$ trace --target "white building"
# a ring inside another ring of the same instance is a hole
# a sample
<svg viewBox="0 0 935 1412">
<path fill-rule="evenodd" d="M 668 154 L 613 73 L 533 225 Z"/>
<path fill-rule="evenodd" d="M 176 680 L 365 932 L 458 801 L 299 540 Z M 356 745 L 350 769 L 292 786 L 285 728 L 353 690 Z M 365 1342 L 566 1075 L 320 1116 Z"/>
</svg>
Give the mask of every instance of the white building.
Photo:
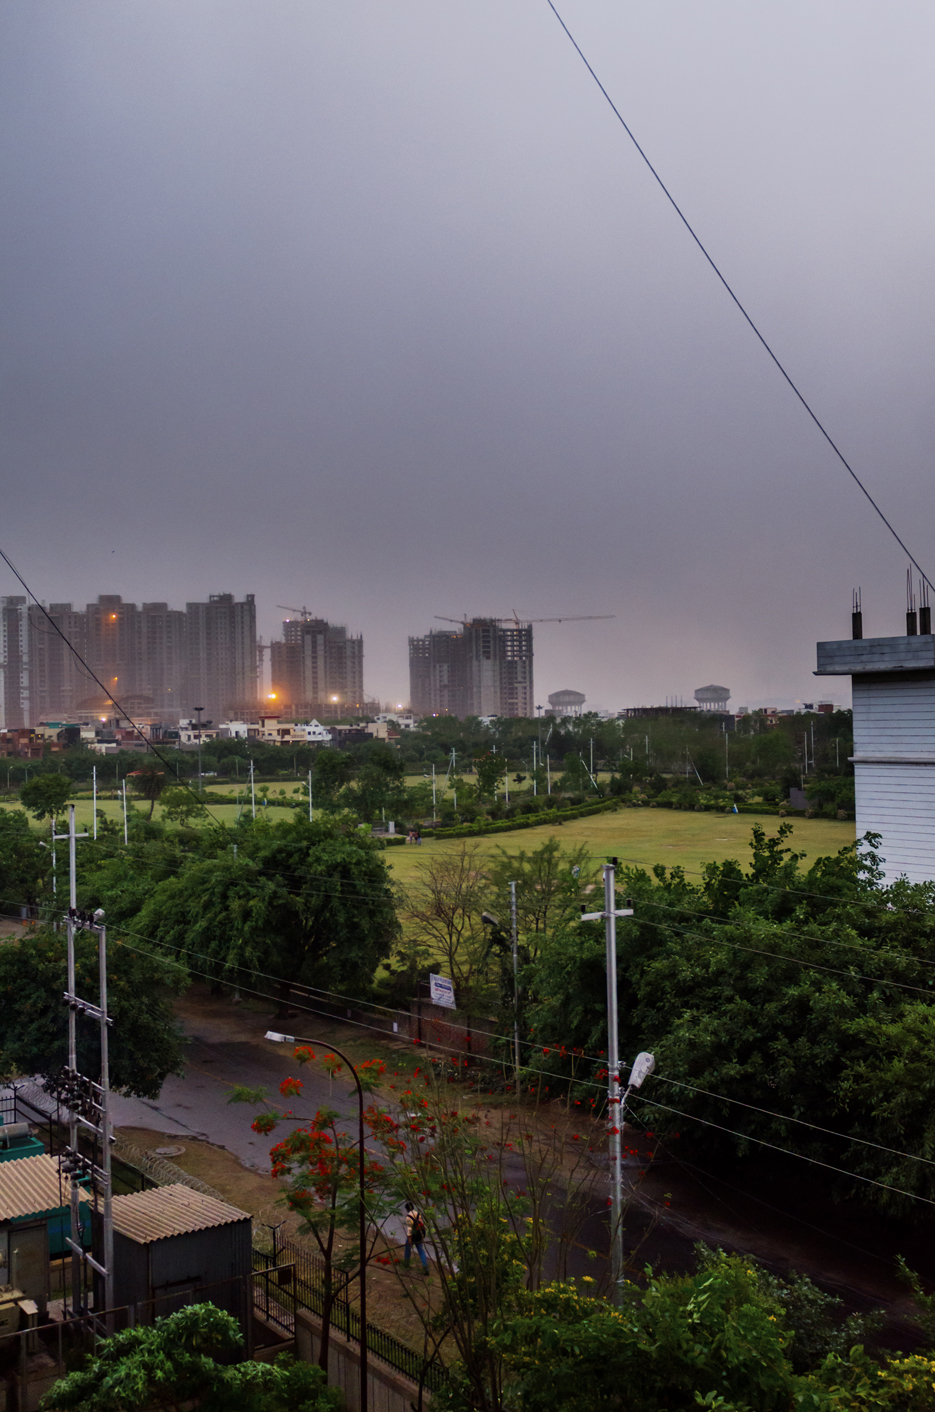
<svg viewBox="0 0 935 1412">
<path fill-rule="evenodd" d="M 819 642 L 817 675 L 851 675 L 852 686 L 857 837 L 869 832 L 881 835 L 880 853 L 887 883 L 905 875 L 912 883 L 935 880 L 935 635 L 925 635 Z"/>
</svg>

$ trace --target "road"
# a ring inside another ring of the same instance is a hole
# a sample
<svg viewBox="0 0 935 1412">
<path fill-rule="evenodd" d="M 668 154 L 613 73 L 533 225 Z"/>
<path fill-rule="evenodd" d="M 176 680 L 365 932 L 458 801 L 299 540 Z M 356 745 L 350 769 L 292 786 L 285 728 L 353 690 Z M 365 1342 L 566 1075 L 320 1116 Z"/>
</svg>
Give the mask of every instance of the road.
<svg viewBox="0 0 935 1412">
<path fill-rule="evenodd" d="M 903 1329 L 897 1342 L 904 1344 L 907 1301 L 894 1273 L 894 1254 L 902 1249 L 925 1277 L 935 1277 L 935 1236 L 927 1230 L 875 1219 L 860 1207 L 831 1203 L 823 1183 L 813 1180 L 809 1171 L 773 1171 L 769 1163 L 748 1163 L 736 1172 L 703 1172 L 689 1163 L 673 1160 L 655 1165 L 641 1185 L 627 1217 L 627 1245 L 638 1269 L 648 1262 L 658 1269 L 691 1269 L 695 1241 L 744 1252 L 781 1273 L 795 1267 L 841 1297 L 850 1309 L 882 1305 Z M 230 997 L 213 997 L 200 988 L 191 990 L 177 1008 L 189 1042 L 185 1076 L 168 1079 L 158 1101 L 116 1098 L 115 1124 L 146 1128 L 175 1137 L 198 1137 L 226 1148 L 252 1169 L 268 1173 L 270 1138 L 253 1133 L 250 1126 L 255 1110 L 249 1105 L 227 1103 L 234 1084 L 262 1087 L 277 1101 L 280 1081 L 291 1074 L 303 1079 L 303 1099 L 290 1100 L 300 1117 L 328 1105 L 346 1117 L 348 1131 L 356 1133 L 356 1101 L 343 1077 L 331 1084 L 317 1064 L 297 1071 L 290 1046 L 278 1046 L 264 1039 L 265 1030 L 285 1026 L 313 1037 L 319 1024 L 331 1032 L 330 1022 L 297 1015 L 286 1020 L 232 1004 Z M 597 1199 L 581 1240 L 600 1252 L 607 1249 L 606 1207 Z M 511 1173 L 520 1186 L 522 1172 Z"/>
<path fill-rule="evenodd" d="M 293 1028 L 314 1036 L 316 1018 L 297 1016 L 286 1021 L 233 1004 L 229 997 L 214 997 L 199 989 L 188 993 L 176 1008 L 188 1041 L 184 1076 L 167 1078 L 158 1101 L 114 1096 L 113 1119 L 115 1126 L 140 1127 L 175 1137 L 197 1137 L 228 1149 L 246 1165 L 260 1172 L 270 1172 L 269 1149 L 274 1139 L 253 1133 L 251 1123 L 257 1109 L 249 1104 L 230 1104 L 228 1100 L 235 1084 L 265 1089 L 275 1103 L 281 1103 L 278 1086 L 288 1075 L 303 1079 L 303 1098 L 287 1100 L 299 1116 L 312 1116 L 318 1107 L 332 1107 L 348 1119 L 348 1130 L 356 1133 L 357 1096 L 351 1097 L 347 1078 L 339 1075 L 332 1084 L 318 1065 L 297 1066 L 292 1057 L 292 1045 L 277 1045 L 263 1038 L 267 1029 Z"/>
</svg>

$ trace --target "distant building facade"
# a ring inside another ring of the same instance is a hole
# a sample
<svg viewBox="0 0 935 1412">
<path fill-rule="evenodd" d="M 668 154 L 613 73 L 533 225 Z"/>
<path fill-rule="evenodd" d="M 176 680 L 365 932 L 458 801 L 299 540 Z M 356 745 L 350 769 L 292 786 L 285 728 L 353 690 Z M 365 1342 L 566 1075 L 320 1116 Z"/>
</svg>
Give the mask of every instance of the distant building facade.
<svg viewBox="0 0 935 1412">
<path fill-rule="evenodd" d="M 0 728 L 18 729 L 52 719 L 112 715 L 115 700 L 127 713 L 175 718 L 203 704 L 207 717 L 220 718 L 234 702 L 255 703 L 257 689 L 255 608 L 253 594 L 238 603 L 231 594 L 212 595 L 206 603 L 188 603 L 185 610 L 171 609 L 163 602 L 138 604 L 126 602 L 118 595 L 103 595 L 81 610 L 68 603 L 50 604 L 46 611 L 20 597 L 0 598 Z M 90 668 L 87 672 L 67 643 L 71 643 Z"/>
<path fill-rule="evenodd" d="M 359 713 L 365 709 L 363 662 L 364 658 L 363 637 L 349 634 L 345 625 L 333 625 L 323 619 L 304 616 L 283 621 L 283 640 L 270 643 L 271 679 L 277 705 L 300 717 L 324 716 L 332 717 Z"/>
<path fill-rule="evenodd" d="M 465 621 L 460 631 L 442 630 L 409 639 L 411 709 L 416 715 L 486 716 L 530 717 L 534 715 L 533 652 L 532 625 L 481 618 Z"/>
<path fill-rule="evenodd" d="M 909 631 L 905 636 L 863 639 L 859 612 L 855 614 L 854 638 L 817 644 L 817 676 L 850 676 L 852 689 L 856 831 L 858 840 L 869 832 L 879 835 L 884 881 L 891 884 L 904 875 L 912 884 L 935 880 L 935 637 L 931 633 L 930 611 L 924 607 L 920 632 L 913 612 L 907 614 Z"/>
</svg>

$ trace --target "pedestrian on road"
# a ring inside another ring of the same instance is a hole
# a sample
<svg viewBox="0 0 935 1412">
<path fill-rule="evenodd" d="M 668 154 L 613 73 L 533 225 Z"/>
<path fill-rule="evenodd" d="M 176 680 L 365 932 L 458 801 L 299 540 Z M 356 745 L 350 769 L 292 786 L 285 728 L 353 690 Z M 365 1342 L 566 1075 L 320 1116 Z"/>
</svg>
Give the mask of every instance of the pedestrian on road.
<svg viewBox="0 0 935 1412">
<path fill-rule="evenodd" d="M 414 1246 L 420 1258 L 424 1273 L 429 1274 L 429 1264 L 424 1245 L 426 1226 L 421 1214 L 412 1202 L 407 1200 L 405 1204 L 406 1211 L 405 1222 L 407 1236 L 404 1251 L 404 1268 L 409 1269 L 411 1261 L 411 1251 Z"/>
</svg>

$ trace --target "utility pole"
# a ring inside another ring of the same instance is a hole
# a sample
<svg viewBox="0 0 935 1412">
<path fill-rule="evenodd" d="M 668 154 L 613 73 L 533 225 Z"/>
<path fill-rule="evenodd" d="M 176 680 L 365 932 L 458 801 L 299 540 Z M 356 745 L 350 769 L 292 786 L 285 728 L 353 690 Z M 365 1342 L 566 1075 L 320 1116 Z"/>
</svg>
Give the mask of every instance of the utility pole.
<svg viewBox="0 0 935 1412">
<path fill-rule="evenodd" d="M 251 799 L 252 817 L 255 822 L 256 815 L 255 794 L 254 779 L 254 763 L 251 757 L 249 764 L 250 764 L 250 781 Z"/>
<path fill-rule="evenodd" d="M 97 766 L 92 766 L 92 801 L 93 823 L 93 839 L 97 840 L 97 830 L 98 826 L 97 815 Z"/>
<path fill-rule="evenodd" d="M 547 793 L 550 797 L 551 791 L 550 762 L 550 758 L 547 752 L 546 757 L 547 781 Z"/>
<path fill-rule="evenodd" d="M 518 980 L 518 924 L 516 890 L 517 885 L 514 880 L 510 883 L 511 905 L 511 921 L 512 955 L 514 986 L 514 1056 L 516 1093 L 518 1100 L 521 1092 L 520 1071 L 519 1003 Z"/>
<path fill-rule="evenodd" d="M 434 761 L 432 764 L 432 791 L 433 813 L 433 822 L 436 814 L 436 771 Z M 508 800 L 508 781 L 507 783 L 507 802 Z"/>
<path fill-rule="evenodd" d="M 623 1246 L 622 1137 L 621 1091 L 619 1069 L 619 1038 L 616 939 L 616 920 L 618 916 L 633 916 L 632 906 L 617 909 L 615 905 L 615 870 L 617 862 L 615 857 L 603 867 L 604 893 L 604 909 L 599 911 L 581 914 L 581 921 L 604 920 L 606 947 L 608 1051 L 608 1114 L 611 1184 L 611 1239 L 613 1296 L 616 1303 L 621 1302 L 624 1273 Z"/>
<path fill-rule="evenodd" d="M 533 795 L 537 796 L 537 780 L 536 776 L 537 762 L 537 746 L 536 741 L 532 741 L 533 759 L 533 770 L 532 774 L 533 788 Z"/>
<path fill-rule="evenodd" d="M 126 846 L 128 843 L 128 815 L 126 789 L 126 777 L 123 778 L 122 785 L 122 798 L 124 826 L 124 840 Z"/>
<path fill-rule="evenodd" d="M 313 793 L 312 770 L 309 768 L 308 777 L 309 807 L 309 822 L 313 822 Z"/>
</svg>

